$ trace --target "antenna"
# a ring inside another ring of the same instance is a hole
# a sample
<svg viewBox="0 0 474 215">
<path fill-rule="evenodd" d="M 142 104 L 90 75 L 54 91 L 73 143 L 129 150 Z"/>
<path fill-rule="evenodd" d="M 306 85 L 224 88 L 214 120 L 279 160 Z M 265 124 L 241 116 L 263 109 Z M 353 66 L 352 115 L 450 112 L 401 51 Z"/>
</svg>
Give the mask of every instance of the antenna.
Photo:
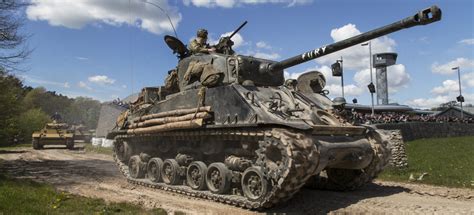
<svg viewBox="0 0 474 215">
<path fill-rule="evenodd" d="M 163 9 L 163 8 L 156 4 L 152 2 L 146 1 L 148 0 L 143 0 L 143 2 L 154 6 L 160 9 L 167 17 L 169 21 L 171 26 L 173 29 L 174 33 L 177 39 L 178 38 L 179 38 L 177 34 L 176 30 L 171 20 L 171 19 L 166 10 Z"/>
</svg>

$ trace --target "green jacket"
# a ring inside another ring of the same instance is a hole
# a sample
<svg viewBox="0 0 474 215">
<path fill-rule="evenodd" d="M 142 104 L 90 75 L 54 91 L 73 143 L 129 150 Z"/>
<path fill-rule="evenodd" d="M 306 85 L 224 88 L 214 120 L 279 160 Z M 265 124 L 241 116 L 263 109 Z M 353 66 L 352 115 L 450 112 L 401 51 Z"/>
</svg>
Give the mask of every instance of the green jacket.
<svg viewBox="0 0 474 215">
<path fill-rule="evenodd" d="M 203 44 L 199 43 L 196 39 L 193 39 L 188 46 L 188 48 L 191 53 L 191 54 L 200 53 L 209 53 L 209 50 L 208 52 L 209 45 L 207 44 Z"/>
</svg>

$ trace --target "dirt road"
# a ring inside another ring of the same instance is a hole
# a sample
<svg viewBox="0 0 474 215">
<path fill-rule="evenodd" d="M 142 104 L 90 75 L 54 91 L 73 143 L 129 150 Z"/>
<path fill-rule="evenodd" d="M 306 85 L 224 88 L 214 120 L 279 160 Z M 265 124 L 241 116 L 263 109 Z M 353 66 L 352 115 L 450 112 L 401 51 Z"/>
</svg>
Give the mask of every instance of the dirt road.
<svg viewBox="0 0 474 215">
<path fill-rule="evenodd" d="M 114 163 L 111 156 L 84 152 L 80 146 L 73 151 L 57 148 L 36 151 L 29 148 L 24 148 L 8 151 L 0 151 L 0 172 L 6 172 L 12 176 L 22 178 L 30 178 L 37 181 L 50 183 L 59 189 L 83 196 L 103 198 L 108 201 L 127 201 L 147 207 L 157 207 L 165 209 L 169 212 L 180 211 L 189 214 L 250 214 L 257 213 L 227 205 L 158 190 L 151 191 L 145 188 L 128 184 L 119 172 Z M 467 189 L 458 189 L 377 181 L 357 191 L 349 192 L 340 192 L 320 191 L 304 189 L 291 200 L 283 205 L 264 212 L 319 214 L 331 212 L 340 213 L 416 213 L 461 214 L 474 214 L 474 191 Z"/>
</svg>

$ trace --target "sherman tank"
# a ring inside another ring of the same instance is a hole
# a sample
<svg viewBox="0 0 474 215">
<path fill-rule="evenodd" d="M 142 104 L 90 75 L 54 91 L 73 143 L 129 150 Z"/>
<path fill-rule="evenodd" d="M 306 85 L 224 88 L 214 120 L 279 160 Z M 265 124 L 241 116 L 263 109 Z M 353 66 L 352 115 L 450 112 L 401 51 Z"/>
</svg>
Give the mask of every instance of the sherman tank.
<svg viewBox="0 0 474 215">
<path fill-rule="evenodd" d="M 314 71 L 303 74 L 296 80 L 285 80 L 283 70 L 293 66 L 405 28 L 432 23 L 441 19 L 441 10 L 435 5 L 413 15 L 393 23 L 347 39 L 306 52 L 278 62 L 269 60 L 235 54 L 232 49 L 232 35 L 221 39 L 216 53 L 204 54 L 190 54 L 183 43 L 173 36 L 165 36 L 165 41 L 179 59 L 177 67 L 169 71 L 165 86 L 143 88 L 137 101 L 118 117 L 115 129 L 107 135 L 107 139 L 114 139 L 114 157 L 121 171 L 130 183 L 238 206 L 249 209 L 268 208 L 288 200 L 305 185 L 315 188 L 342 190 L 350 190 L 362 186 L 377 176 L 388 162 L 390 154 L 387 145 L 391 138 L 381 131 L 369 126 L 353 125 L 345 122 L 339 111 L 345 102 L 332 102 L 324 89 L 325 79 L 321 72 Z"/>
<path fill-rule="evenodd" d="M 69 125 L 65 123 L 61 123 L 55 121 L 46 124 L 44 128 L 39 131 L 34 132 L 32 135 L 32 144 L 33 148 L 37 150 L 42 149 L 46 145 L 64 145 L 70 150 L 74 149 L 74 131 L 69 130 Z"/>
</svg>

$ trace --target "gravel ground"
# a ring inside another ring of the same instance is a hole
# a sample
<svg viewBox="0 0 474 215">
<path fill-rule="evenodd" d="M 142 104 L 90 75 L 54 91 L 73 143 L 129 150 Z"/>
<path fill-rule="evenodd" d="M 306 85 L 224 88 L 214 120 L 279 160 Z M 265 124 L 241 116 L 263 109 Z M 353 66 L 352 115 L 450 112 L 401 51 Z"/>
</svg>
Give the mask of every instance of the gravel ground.
<svg viewBox="0 0 474 215">
<path fill-rule="evenodd" d="M 253 214 L 258 212 L 246 210 L 223 204 L 159 190 L 149 190 L 143 187 L 128 184 L 125 179 L 119 172 L 111 156 L 107 155 L 85 152 L 80 144 L 76 144 L 76 150 L 67 150 L 59 147 L 40 150 L 35 150 L 28 148 L 20 148 L 8 151 L 0 151 L 0 171 L 19 178 L 29 178 L 41 182 L 49 183 L 61 190 L 84 196 L 102 198 L 107 201 L 120 202 L 125 201 L 141 205 L 148 208 L 157 207 L 162 208 L 171 213 L 178 211 L 188 214 Z M 449 188 L 415 184 L 376 181 L 359 190 L 350 192 L 338 192 L 303 189 L 291 200 L 282 205 L 262 212 L 298 214 L 355 213 L 397 214 L 401 213 L 434 214 L 474 214 L 474 190 Z"/>
</svg>

